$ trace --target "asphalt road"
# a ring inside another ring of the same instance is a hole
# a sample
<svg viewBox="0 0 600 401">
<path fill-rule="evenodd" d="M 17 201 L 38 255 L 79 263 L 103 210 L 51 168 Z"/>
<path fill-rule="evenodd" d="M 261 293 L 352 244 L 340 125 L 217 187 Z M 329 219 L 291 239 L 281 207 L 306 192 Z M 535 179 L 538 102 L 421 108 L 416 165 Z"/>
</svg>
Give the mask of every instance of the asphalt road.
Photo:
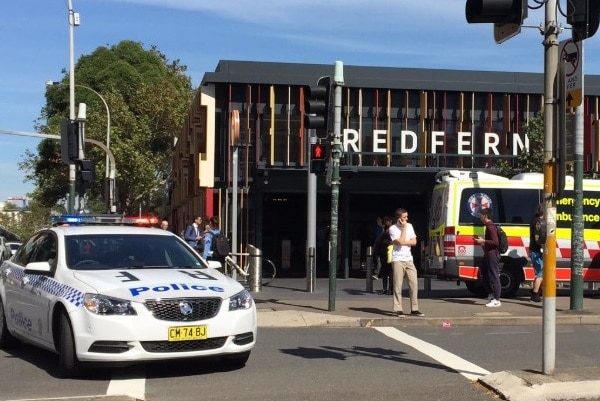
<svg viewBox="0 0 600 401">
<path fill-rule="evenodd" d="M 460 399 L 476 401 L 497 400 L 497 396 L 473 380 L 479 375 L 502 370 L 523 369 L 540 370 L 542 362 L 541 328 L 537 326 L 507 327 L 447 327 L 367 328 L 296 328 L 282 329 L 260 328 L 259 341 L 245 369 L 229 371 L 220 369 L 216 361 L 161 363 L 117 369 L 101 368 L 93 369 L 80 379 L 58 379 L 53 374 L 57 357 L 29 346 L 23 346 L 9 353 L 0 350 L 0 401 L 87 396 L 88 401 L 97 396 L 124 393 L 131 397 L 151 401 L 234 400 L 321 400 L 362 399 L 379 400 L 400 399 L 455 400 Z M 600 358 L 600 347 L 596 346 L 600 326 L 560 326 L 557 331 L 557 368 L 576 372 L 580 366 L 594 366 Z"/>
</svg>

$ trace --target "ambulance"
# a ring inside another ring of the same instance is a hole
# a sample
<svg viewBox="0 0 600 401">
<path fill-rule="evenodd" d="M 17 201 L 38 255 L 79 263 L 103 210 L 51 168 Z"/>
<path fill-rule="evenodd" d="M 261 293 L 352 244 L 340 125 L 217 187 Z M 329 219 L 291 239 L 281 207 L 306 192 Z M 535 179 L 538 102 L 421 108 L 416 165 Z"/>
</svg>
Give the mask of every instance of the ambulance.
<svg viewBox="0 0 600 401">
<path fill-rule="evenodd" d="M 472 241 L 475 235 L 483 236 L 486 231 L 479 218 L 479 209 L 490 208 L 493 215 L 492 220 L 503 228 L 507 235 L 509 246 L 507 252 L 501 255 L 500 268 L 500 279 L 502 287 L 502 297 L 509 298 L 515 296 L 522 283 L 534 280 L 534 271 L 529 258 L 529 225 L 537 205 L 543 201 L 543 173 L 524 173 L 508 178 L 480 171 L 444 170 L 436 174 L 429 214 L 428 241 L 424 251 L 425 273 L 441 277 L 455 279 L 464 283 L 473 294 L 486 295 L 481 285 L 478 267 L 483 256 L 482 247 Z M 584 282 L 592 283 L 600 282 L 600 180 L 583 179 L 583 220 L 584 224 L 583 247 L 584 262 L 583 271 Z M 565 191 L 557 201 L 556 258 L 556 283 L 571 281 L 571 243 L 574 197 L 572 177 L 567 177 Z"/>
</svg>

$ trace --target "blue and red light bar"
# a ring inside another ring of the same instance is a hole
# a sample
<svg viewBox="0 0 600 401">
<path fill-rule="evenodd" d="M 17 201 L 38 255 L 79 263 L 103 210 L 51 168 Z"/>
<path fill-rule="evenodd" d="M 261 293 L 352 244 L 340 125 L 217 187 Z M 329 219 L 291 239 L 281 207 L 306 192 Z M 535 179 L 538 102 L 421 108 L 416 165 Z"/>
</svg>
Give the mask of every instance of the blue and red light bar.
<svg viewBox="0 0 600 401">
<path fill-rule="evenodd" d="M 160 220 L 156 217 L 150 216 L 125 216 L 110 214 L 112 215 L 99 215 L 91 214 L 89 215 L 63 215 L 51 216 L 51 221 L 52 225 L 84 225 L 101 224 L 108 225 L 110 224 L 117 225 L 156 226 Z"/>
</svg>

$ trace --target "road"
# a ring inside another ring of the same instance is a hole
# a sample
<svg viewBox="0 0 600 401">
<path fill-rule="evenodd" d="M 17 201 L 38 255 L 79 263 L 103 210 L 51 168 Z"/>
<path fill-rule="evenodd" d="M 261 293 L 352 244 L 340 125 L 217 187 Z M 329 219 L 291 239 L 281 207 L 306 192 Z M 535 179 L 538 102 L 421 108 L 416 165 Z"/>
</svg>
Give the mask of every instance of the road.
<svg viewBox="0 0 600 401">
<path fill-rule="evenodd" d="M 245 369 L 227 371 L 219 368 L 216 361 L 161 363 L 125 368 L 95 368 L 79 379 L 61 380 L 52 375 L 57 360 L 53 355 L 29 346 L 22 346 L 10 352 L 0 351 L 0 401 L 123 394 L 149 401 L 236 400 L 330 400 L 367 398 L 371 400 L 408 399 L 488 401 L 499 399 L 476 382 L 477 377 L 495 371 L 526 369 L 541 370 L 541 326 L 510 327 L 417 327 L 400 329 L 392 328 L 318 328 L 260 329 L 258 343 Z M 600 347 L 595 346 L 600 329 L 596 326 L 562 326 L 557 329 L 557 366 L 562 369 L 594 366 L 600 358 Z"/>
</svg>

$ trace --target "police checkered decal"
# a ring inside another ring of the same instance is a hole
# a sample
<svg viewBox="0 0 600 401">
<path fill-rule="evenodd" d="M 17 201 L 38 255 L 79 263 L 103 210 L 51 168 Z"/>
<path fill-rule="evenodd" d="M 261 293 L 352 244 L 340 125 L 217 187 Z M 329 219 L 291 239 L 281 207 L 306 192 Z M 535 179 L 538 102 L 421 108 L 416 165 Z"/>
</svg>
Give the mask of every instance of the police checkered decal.
<svg viewBox="0 0 600 401">
<path fill-rule="evenodd" d="M 43 276 L 29 275 L 30 283 L 33 287 L 41 291 L 60 298 L 63 298 L 75 306 L 78 307 L 82 306 L 83 302 L 83 292 L 64 284 L 62 284 L 51 278 Z M 24 276 L 24 269 L 14 269 L 13 273 L 17 280 L 21 280 Z"/>
</svg>

